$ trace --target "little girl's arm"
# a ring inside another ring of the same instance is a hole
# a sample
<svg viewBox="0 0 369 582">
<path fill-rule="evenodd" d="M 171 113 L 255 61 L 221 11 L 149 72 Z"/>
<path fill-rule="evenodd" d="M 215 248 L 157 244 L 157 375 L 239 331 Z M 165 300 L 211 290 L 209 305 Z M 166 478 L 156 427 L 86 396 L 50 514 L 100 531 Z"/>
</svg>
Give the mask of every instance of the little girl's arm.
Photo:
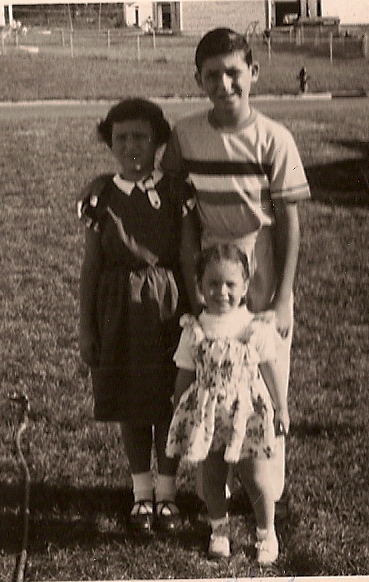
<svg viewBox="0 0 369 582">
<path fill-rule="evenodd" d="M 179 368 L 178 371 L 175 384 L 175 389 L 173 397 L 173 403 L 175 408 L 177 407 L 180 399 L 182 395 L 189 387 L 195 379 L 195 371 L 182 368 Z"/>
<path fill-rule="evenodd" d="M 259 364 L 259 368 L 272 399 L 275 411 L 274 422 L 275 431 L 276 435 L 282 434 L 287 435 L 289 430 L 290 421 L 289 416 L 286 391 L 284 387 L 283 375 L 281 373 L 280 366 L 274 361 L 267 361 Z"/>
<path fill-rule="evenodd" d="M 79 343 L 82 360 L 90 366 L 94 366 L 98 363 L 99 345 L 99 341 L 96 318 L 96 306 L 97 290 L 101 272 L 102 262 L 102 251 L 101 247 L 100 234 L 92 229 L 86 229 L 85 238 L 85 247 L 80 279 L 80 320 Z"/>
</svg>

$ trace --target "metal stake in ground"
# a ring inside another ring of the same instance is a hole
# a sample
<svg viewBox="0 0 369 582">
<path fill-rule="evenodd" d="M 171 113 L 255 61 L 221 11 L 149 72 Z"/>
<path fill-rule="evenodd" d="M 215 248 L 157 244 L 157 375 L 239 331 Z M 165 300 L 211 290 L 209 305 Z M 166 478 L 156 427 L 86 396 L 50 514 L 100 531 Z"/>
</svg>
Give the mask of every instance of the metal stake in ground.
<svg viewBox="0 0 369 582">
<path fill-rule="evenodd" d="M 28 414 L 30 407 L 28 397 L 22 392 L 16 392 L 9 395 L 9 398 L 20 405 L 19 424 L 15 437 L 16 451 L 23 474 L 24 482 L 24 494 L 22 511 L 23 527 L 22 543 L 21 550 L 17 558 L 14 572 L 12 582 L 23 582 L 24 578 L 27 561 L 27 553 L 29 529 L 29 520 L 30 480 L 30 475 L 26 460 L 23 454 L 21 444 L 22 435 L 28 426 Z"/>
</svg>

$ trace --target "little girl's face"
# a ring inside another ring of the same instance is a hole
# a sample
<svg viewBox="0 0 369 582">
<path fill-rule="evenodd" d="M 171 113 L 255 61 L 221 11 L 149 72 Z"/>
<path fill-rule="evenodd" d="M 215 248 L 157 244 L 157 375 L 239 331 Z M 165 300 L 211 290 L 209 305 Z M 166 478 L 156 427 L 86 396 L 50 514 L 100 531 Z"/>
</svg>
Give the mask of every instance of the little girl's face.
<svg viewBox="0 0 369 582">
<path fill-rule="evenodd" d="M 156 149 L 153 129 L 151 125 L 147 120 L 136 119 L 119 122 L 114 122 L 112 128 L 112 144 L 111 149 L 113 154 L 120 166 L 120 171 L 123 178 L 132 181 L 136 181 L 148 175 L 153 170 Z"/>
<path fill-rule="evenodd" d="M 247 281 L 245 281 L 243 268 L 242 264 L 226 259 L 213 260 L 207 265 L 200 285 L 200 289 L 203 295 L 208 313 L 219 315 L 227 313 L 235 309 L 240 305 L 242 298 L 246 295 L 247 287 Z"/>
</svg>

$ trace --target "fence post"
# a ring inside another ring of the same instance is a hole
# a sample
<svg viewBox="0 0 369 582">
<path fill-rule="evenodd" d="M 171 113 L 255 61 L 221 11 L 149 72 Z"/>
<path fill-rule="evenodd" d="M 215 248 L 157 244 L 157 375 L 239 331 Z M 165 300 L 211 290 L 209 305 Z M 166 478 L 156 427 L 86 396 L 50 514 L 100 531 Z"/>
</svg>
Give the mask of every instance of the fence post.
<svg viewBox="0 0 369 582">
<path fill-rule="evenodd" d="M 65 44 L 65 39 L 64 30 L 62 27 L 61 31 L 61 35 L 62 45 L 64 48 Z"/>
<path fill-rule="evenodd" d="M 271 60 L 271 40 L 270 36 L 266 39 L 267 45 L 267 50 L 268 58 L 268 62 L 272 61 Z"/>
<path fill-rule="evenodd" d="M 138 33 L 137 38 L 137 60 L 140 61 L 141 59 L 140 41 L 140 36 Z"/>
<path fill-rule="evenodd" d="M 301 33 L 301 28 L 303 27 L 299 27 L 297 28 L 296 29 L 296 44 L 297 46 L 301 46 L 302 42 Z"/>
<path fill-rule="evenodd" d="M 107 34 L 107 45 L 109 49 L 111 44 L 110 33 L 110 29 L 108 29 Z"/>
<path fill-rule="evenodd" d="M 74 53 L 73 36 L 73 30 L 71 30 L 70 33 L 70 45 L 71 53 L 71 57 L 74 58 Z"/>
<path fill-rule="evenodd" d="M 329 47 L 330 63 L 334 62 L 333 61 L 333 33 L 330 33 L 329 36 Z"/>
<path fill-rule="evenodd" d="M 367 57 L 368 53 L 368 39 L 367 34 L 365 34 L 362 36 L 361 43 L 361 52 L 363 57 Z"/>
<path fill-rule="evenodd" d="M 152 30 L 153 46 L 154 51 L 156 48 L 156 39 L 155 30 L 153 26 Z"/>
</svg>

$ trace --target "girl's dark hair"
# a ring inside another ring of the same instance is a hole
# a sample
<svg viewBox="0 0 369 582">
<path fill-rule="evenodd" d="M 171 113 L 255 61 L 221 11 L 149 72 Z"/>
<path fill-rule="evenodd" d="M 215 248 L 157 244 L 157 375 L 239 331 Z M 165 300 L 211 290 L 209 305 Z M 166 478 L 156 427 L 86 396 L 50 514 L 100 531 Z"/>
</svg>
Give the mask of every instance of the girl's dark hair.
<svg viewBox="0 0 369 582">
<path fill-rule="evenodd" d="M 253 57 L 251 48 L 249 45 L 245 36 L 229 28 L 215 28 L 204 35 L 198 44 L 195 55 L 195 62 L 197 70 L 200 74 L 204 62 L 209 58 L 221 55 L 227 55 L 237 51 L 242 51 L 244 54 L 245 62 L 251 66 L 253 62 Z"/>
<path fill-rule="evenodd" d="M 110 147 L 112 146 L 112 131 L 113 123 L 123 122 L 129 120 L 144 120 L 149 122 L 153 130 L 156 148 L 168 141 L 171 131 L 169 123 L 165 118 L 162 110 L 159 106 L 152 102 L 141 98 L 126 98 L 110 109 L 105 119 L 99 122 L 97 126 L 97 131 L 100 138 Z"/>
<path fill-rule="evenodd" d="M 249 279 L 250 275 L 248 260 L 246 254 L 241 251 L 237 245 L 230 243 L 220 244 L 214 245 L 203 250 L 198 257 L 196 268 L 196 275 L 198 283 L 200 284 L 203 278 L 207 265 L 212 261 L 218 262 L 222 260 L 228 260 L 242 266 L 243 276 L 245 281 Z"/>
</svg>

